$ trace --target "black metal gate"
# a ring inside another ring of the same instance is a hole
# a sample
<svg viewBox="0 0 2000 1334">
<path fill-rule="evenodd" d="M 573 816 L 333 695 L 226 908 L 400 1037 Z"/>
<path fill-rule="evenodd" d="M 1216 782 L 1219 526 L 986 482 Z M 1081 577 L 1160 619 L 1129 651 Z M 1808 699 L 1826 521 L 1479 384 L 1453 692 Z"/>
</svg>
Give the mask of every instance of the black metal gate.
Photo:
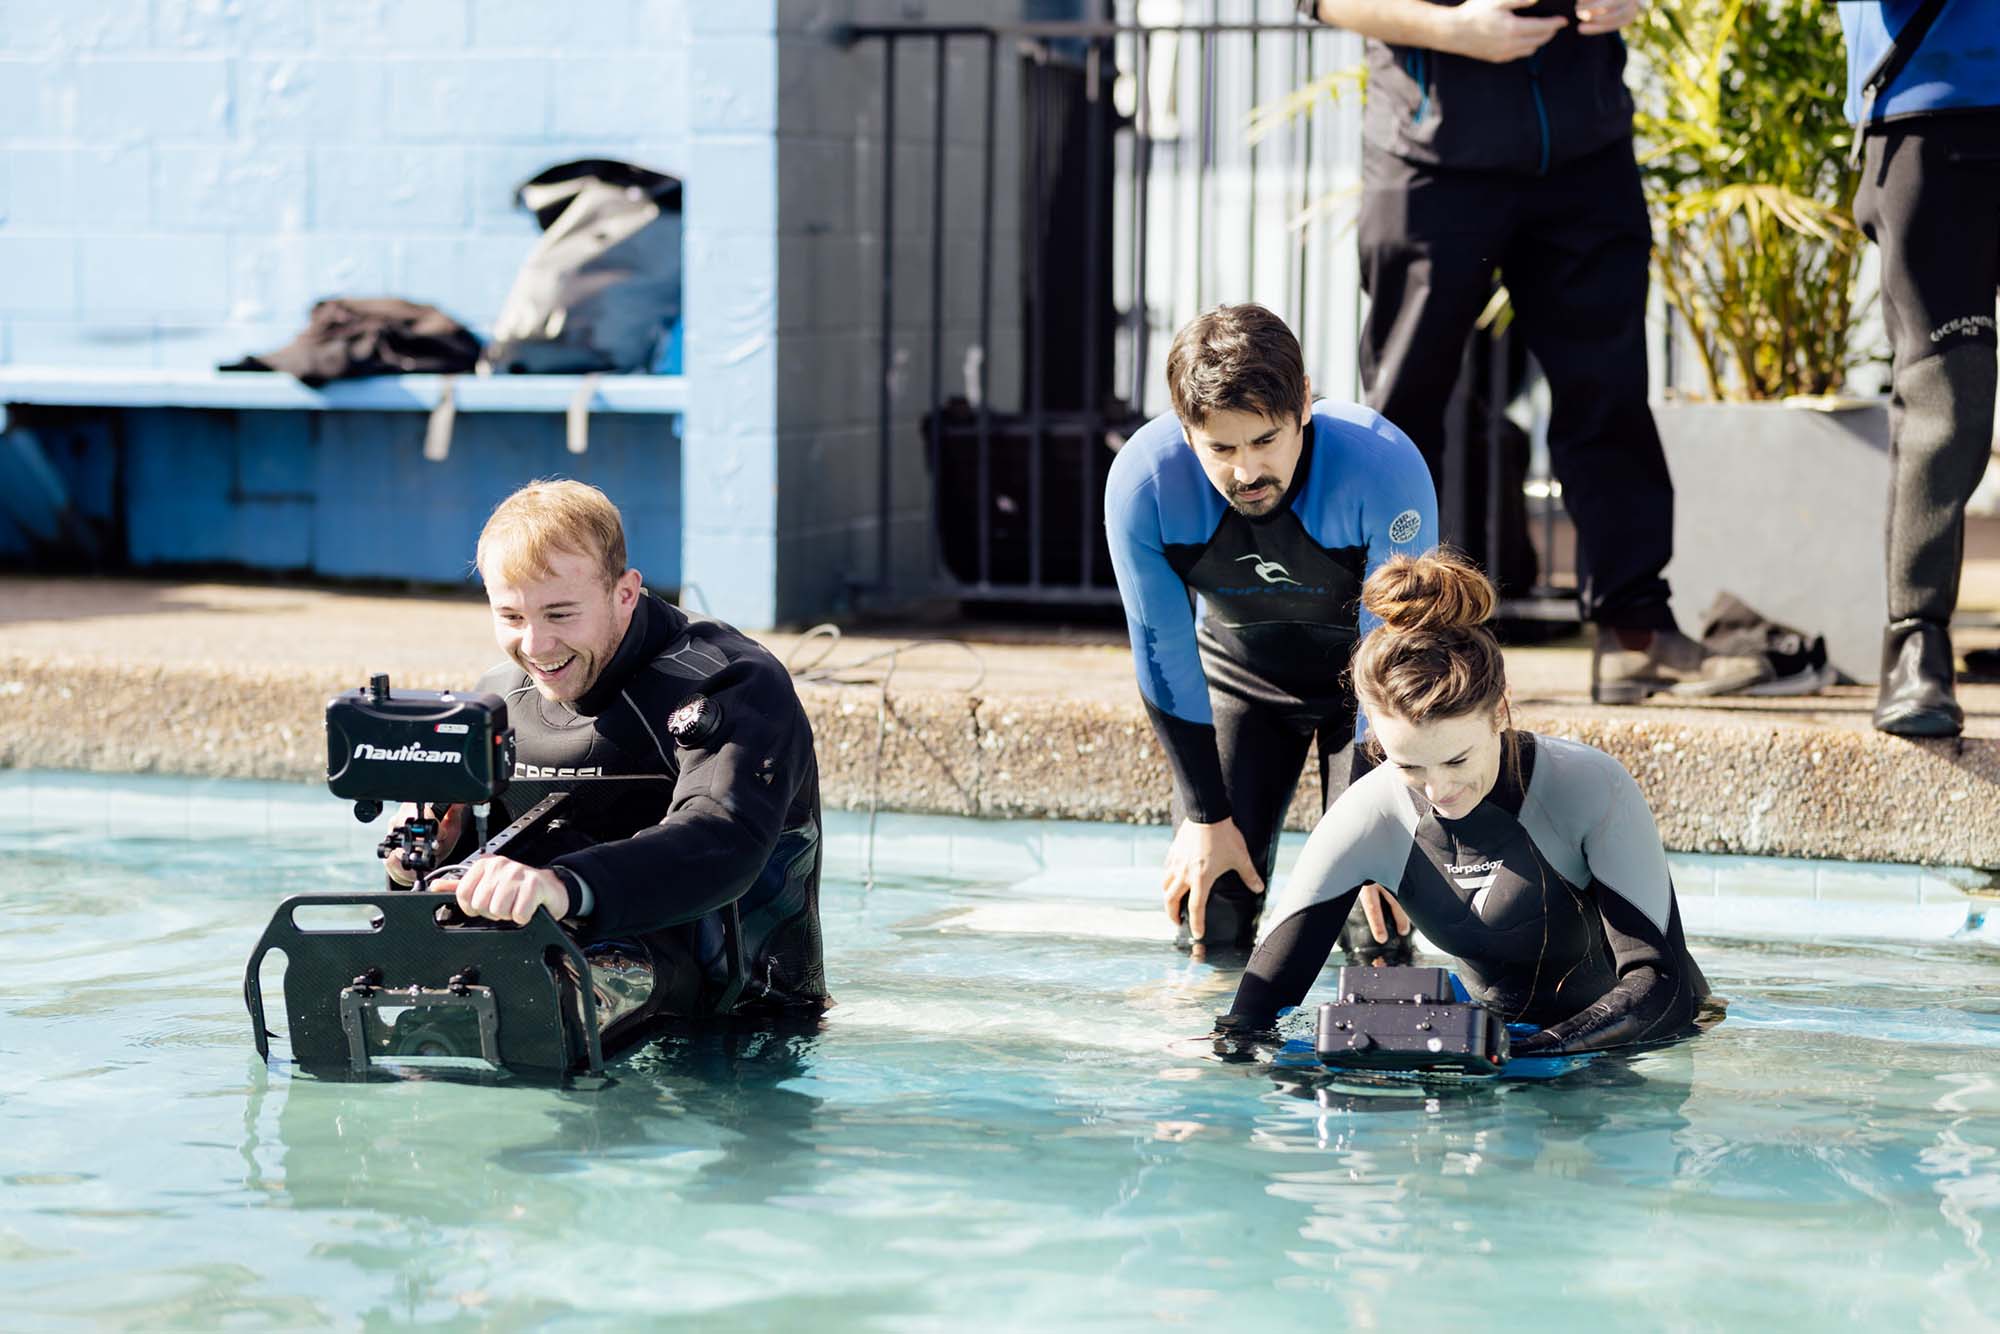
<svg viewBox="0 0 2000 1334">
<path fill-rule="evenodd" d="M 889 572 L 892 456 L 898 432 L 921 430 L 931 486 L 930 589 L 880 589 L 891 596 L 949 592 L 966 601 L 1116 604 L 1102 520 L 1103 482 L 1118 444 L 1165 404 L 1165 386 L 1148 384 L 1158 345 L 1205 306 L 1261 298 L 1299 332 L 1317 387 L 1360 398 L 1354 354 L 1361 306 L 1357 280 L 1340 281 L 1343 228 L 1312 224 L 1340 183 L 1324 135 L 1316 153 L 1314 114 L 1289 119 L 1261 145 L 1246 130 L 1263 88 L 1309 85 L 1336 73 L 1345 35 L 1307 24 L 1047 22 L 853 26 L 845 40 L 882 45 L 882 136 L 892 147 L 898 134 L 899 65 L 930 68 L 929 254 L 929 292 L 897 291 L 895 241 L 899 186 L 893 150 L 884 153 L 880 206 L 879 570 Z M 1449 415 L 1439 511 L 1444 537 L 1479 556 L 1503 588 L 1503 615 L 1554 620 L 1575 618 L 1575 574 L 1558 488 L 1526 432 L 1506 412 L 1533 373 L 1506 336 L 1474 335 Z M 946 395 L 942 370 L 946 198 L 969 188 L 979 191 L 977 343 L 983 358 L 964 395 Z M 1019 210 L 1018 402 L 993 401 L 996 221 L 1003 209 Z M 984 73 L 979 180 L 947 180 L 948 69 L 968 49 Z M 896 313 L 909 301 L 929 301 L 929 405 L 916 421 L 894 417 Z M 1175 250 L 1193 263 L 1161 263 L 1162 227 L 1172 227 Z M 1000 93 L 1010 79 L 1019 123 L 1002 125 Z M 1244 198 L 1241 220 L 1216 203 L 1219 192 Z M 1359 169 L 1357 127 L 1346 151 Z M 1277 232 L 1282 261 L 1268 258 Z"/>
</svg>

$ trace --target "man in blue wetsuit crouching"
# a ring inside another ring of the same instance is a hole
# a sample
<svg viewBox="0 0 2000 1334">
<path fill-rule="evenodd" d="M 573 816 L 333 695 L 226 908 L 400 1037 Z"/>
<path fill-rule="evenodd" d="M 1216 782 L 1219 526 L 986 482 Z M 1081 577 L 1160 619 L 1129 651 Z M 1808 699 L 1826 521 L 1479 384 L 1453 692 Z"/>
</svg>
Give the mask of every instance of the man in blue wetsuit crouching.
<svg viewBox="0 0 2000 1334">
<path fill-rule="evenodd" d="M 1334 791 L 1329 766 L 1356 733 L 1356 706 L 1345 676 L 1353 646 L 1370 621 L 1360 609 L 1361 582 L 1392 555 L 1422 553 L 1436 542 L 1436 499 L 1428 467 L 1410 440 L 1383 416 L 1359 405 L 1321 402 L 1315 410 L 1299 344 L 1284 322 L 1259 305 L 1244 304 L 1207 311 L 1179 331 L 1166 362 L 1171 411 L 1149 422 L 1124 445 L 1110 470 L 1105 504 L 1109 546 L 1127 619 L 1142 698 L 1172 769 L 1174 836 L 1163 881 L 1168 916 L 1181 923 L 1181 944 L 1246 949 L 1253 940 L 1282 825 L 1310 746 L 1318 739 L 1322 802 Z"/>
</svg>

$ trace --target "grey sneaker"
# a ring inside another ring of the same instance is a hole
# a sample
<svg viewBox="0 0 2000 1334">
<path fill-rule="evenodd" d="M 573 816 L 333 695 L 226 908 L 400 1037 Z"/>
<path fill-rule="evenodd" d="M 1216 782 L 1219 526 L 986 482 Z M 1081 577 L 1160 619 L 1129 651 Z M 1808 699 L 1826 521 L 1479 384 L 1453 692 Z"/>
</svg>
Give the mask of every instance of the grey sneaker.
<svg viewBox="0 0 2000 1334">
<path fill-rule="evenodd" d="M 1763 655 L 1727 656 L 1713 654 L 1677 630 L 1636 631 L 1599 626 L 1593 651 L 1591 694 L 1594 703 L 1631 705 L 1659 692 L 1698 697 L 1742 691 L 1770 678 L 1771 667 Z"/>
</svg>

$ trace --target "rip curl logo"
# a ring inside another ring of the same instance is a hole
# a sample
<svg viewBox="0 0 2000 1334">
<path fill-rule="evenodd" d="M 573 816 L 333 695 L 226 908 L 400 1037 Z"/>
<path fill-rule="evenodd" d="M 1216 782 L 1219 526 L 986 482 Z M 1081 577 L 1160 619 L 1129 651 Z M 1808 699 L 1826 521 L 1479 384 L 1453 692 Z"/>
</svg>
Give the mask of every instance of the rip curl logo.
<svg viewBox="0 0 2000 1334">
<path fill-rule="evenodd" d="M 363 742 L 356 745 L 352 758 L 382 761 L 428 763 L 460 763 L 463 757 L 461 751 L 443 751 L 426 749 L 413 744 L 407 744 L 393 750 Z"/>
<path fill-rule="evenodd" d="M 1392 542 L 1400 544 L 1412 541 L 1421 533 L 1422 522 L 1420 514 L 1415 509 L 1407 509 L 1396 516 L 1389 525 L 1388 534 Z"/>
<path fill-rule="evenodd" d="M 1300 582 L 1290 577 L 1287 569 L 1279 562 L 1264 560 L 1257 552 L 1236 558 L 1239 562 L 1246 561 L 1255 561 L 1254 573 L 1268 584 L 1284 583 L 1298 586 Z"/>
<path fill-rule="evenodd" d="M 1931 331 L 1929 336 L 1932 343 L 1939 343 L 1949 338 L 1961 336 L 1972 337 L 1993 333 L 1997 327 L 1993 316 L 1973 315 L 1953 319 Z"/>
</svg>

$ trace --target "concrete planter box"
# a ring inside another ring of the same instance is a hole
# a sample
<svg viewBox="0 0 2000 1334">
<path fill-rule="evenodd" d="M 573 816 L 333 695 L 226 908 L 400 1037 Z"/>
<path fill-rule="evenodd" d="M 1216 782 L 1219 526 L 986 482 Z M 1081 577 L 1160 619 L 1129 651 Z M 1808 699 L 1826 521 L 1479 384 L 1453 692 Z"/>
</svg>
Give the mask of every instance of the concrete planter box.
<svg viewBox="0 0 2000 1334">
<path fill-rule="evenodd" d="M 1887 404 L 1884 400 L 1828 411 L 1768 403 L 1665 403 L 1654 409 L 1676 490 L 1675 556 L 1667 571 L 1677 618 L 1690 635 L 1698 633 L 1703 614 L 1716 592 L 1726 589 L 1775 620 L 1825 636 L 1831 660 L 1842 672 L 1860 682 L 1876 682 L 1885 612 L 1884 531 L 1890 473 Z"/>
</svg>

